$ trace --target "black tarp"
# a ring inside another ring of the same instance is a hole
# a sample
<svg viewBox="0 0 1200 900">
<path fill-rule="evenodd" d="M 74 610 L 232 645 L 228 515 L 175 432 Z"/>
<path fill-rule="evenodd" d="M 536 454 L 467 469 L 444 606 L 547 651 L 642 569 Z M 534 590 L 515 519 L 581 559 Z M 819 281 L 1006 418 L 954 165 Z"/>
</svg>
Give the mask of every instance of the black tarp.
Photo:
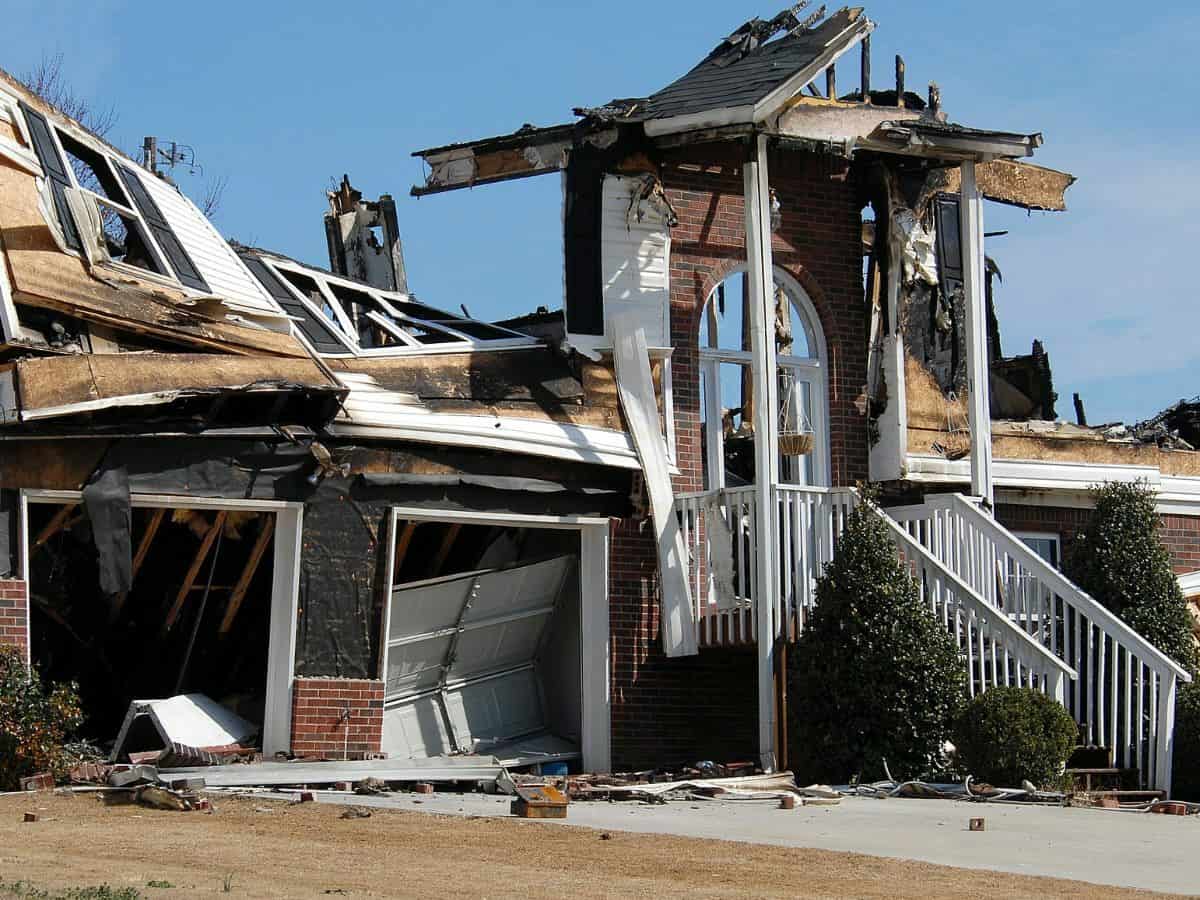
<svg viewBox="0 0 1200 900">
<path fill-rule="evenodd" d="M 101 468 L 82 490 L 83 504 L 89 520 L 97 553 L 100 589 L 107 596 L 130 590 L 132 583 L 131 501 L 128 474 L 123 466 Z"/>
</svg>

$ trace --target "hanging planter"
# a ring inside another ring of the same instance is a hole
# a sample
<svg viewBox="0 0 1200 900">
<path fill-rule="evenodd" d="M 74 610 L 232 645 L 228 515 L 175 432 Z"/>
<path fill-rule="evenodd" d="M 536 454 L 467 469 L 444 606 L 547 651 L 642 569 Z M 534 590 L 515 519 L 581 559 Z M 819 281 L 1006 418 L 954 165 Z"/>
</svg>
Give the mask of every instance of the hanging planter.
<svg viewBox="0 0 1200 900">
<path fill-rule="evenodd" d="M 789 378 L 784 400 L 780 412 L 779 445 L 781 454 L 788 456 L 802 456 L 810 454 L 814 447 L 815 438 L 813 430 L 806 413 L 802 407 L 796 406 L 795 417 L 801 421 L 793 423 L 793 403 L 795 391 L 795 379 Z"/>
</svg>

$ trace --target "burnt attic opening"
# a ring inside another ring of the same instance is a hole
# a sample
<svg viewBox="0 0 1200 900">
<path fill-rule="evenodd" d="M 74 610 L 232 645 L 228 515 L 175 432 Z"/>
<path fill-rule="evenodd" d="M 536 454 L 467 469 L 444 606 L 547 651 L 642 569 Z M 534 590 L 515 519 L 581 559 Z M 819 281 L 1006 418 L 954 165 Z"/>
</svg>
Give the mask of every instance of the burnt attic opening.
<svg viewBox="0 0 1200 900">
<path fill-rule="evenodd" d="M 33 660 L 48 680 L 77 682 L 85 716 L 82 735 L 101 744 L 115 737 L 132 700 L 160 699 L 182 693 L 203 693 L 261 727 L 264 716 L 272 584 L 274 514 L 257 512 L 134 508 L 132 512 L 133 582 L 129 592 L 106 597 L 99 588 L 99 565 L 91 528 L 81 505 L 30 504 L 31 644 Z"/>
</svg>

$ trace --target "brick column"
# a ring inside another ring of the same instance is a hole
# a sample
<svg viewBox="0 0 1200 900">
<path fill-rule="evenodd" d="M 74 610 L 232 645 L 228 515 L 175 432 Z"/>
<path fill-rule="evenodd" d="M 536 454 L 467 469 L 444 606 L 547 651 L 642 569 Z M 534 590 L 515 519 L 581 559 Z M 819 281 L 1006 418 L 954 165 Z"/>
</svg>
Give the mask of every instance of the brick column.
<svg viewBox="0 0 1200 900">
<path fill-rule="evenodd" d="M 308 677 L 299 677 L 294 680 L 291 748 L 294 755 L 305 757 L 326 757 L 336 759 L 363 759 L 372 754 L 380 752 L 382 735 L 384 687 L 382 681 L 372 680 Z"/>
<path fill-rule="evenodd" d="M 0 646 L 16 647 L 21 650 L 27 660 L 30 658 L 30 645 L 27 584 L 21 580 L 0 580 Z"/>
</svg>

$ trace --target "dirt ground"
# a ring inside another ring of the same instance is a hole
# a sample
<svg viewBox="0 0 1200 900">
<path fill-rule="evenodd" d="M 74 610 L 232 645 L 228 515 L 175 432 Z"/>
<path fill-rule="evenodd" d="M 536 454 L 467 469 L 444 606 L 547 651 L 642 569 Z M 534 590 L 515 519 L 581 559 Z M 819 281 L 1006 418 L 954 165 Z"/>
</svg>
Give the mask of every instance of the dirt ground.
<svg viewBox="0 0 1200 900">
<path fill-rule="evenodd" d="M 702 897 L 782 897 L 996 898 L 1033 897 L 1112 898 L 1164 896 L 1074 882 L 950 868 L 843 853 L 560 827 L 526 820 L 451 817 L 376 809 L 369 818 L 341 819 L 345 807 L 217 797 L 215 813 L 156 811 L 133 806 L 104 807 L 94 795 L 0 796 L 0 883 L 24 880 L 46 889 L 106 884 L 140 889 L 145 897 L 190 897 L 226 893 L 244 897 L 469 897 L 576 898 L 693 896 Z M 38 822 L 23 823 L 24 812 L 38 813 Z M 146 887 L 151 881 L 172 887 Z"/>
</svg>

